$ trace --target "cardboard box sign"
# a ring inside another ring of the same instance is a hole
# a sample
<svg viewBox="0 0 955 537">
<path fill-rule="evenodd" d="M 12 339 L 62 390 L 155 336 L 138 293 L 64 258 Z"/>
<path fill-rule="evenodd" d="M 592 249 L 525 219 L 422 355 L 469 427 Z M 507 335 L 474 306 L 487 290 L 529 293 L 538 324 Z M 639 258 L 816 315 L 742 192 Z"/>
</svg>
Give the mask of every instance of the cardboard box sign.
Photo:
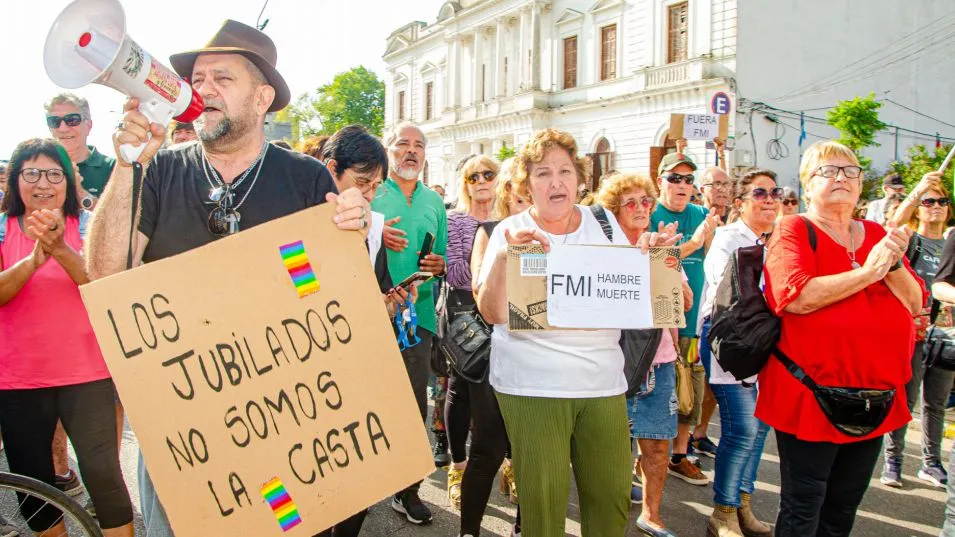
<svg viewBox="0 0 955 537">
<path fill-rule="evenodd" d="M 682 261 L 677 247 L 652 248 L 646 256 L 634 247 L 619 246 L 554 245 L 552 251 L 557 248 L 567 248 L 565 258 L 578 260 L 567 274 L 556 275 L 549 272 L 548 256 L 540 245 L 508 246 L 506 274 L 509 317 L 508 329 L 514 331 L 615 328 L 684 327 Z M 563 302 L 569 311 L 561 311 L 563 324 L 559 327 L 553 325 L 548 305 L 556 295 L 572 300 Z M 650 311 L 641 311 L 639 304 L 649 305 Z M 637 269 L 642 257 L 646 270 Z"/>
<path fill-rule="evenodd" d="M 669 134 L 670 139 L 686 138 L 688 140 L 712 140 L 717 137 L 725 141 L 729 132 L 729 115 L 703 114 L 671 114 L 671 120 Z"/>
<path fill-rule="evenodd" d="M 365 247 L 357 233 L 337 230 L 331 221 L 335 208 L 329 203 L 265 224 L 180 255 L 85 285 L 80 289 L 98 340 L 142 450 L 149 472 L 177 537 L 313 535 L 429 474 L 434 469 L 426 434 Z"/>
</svg>

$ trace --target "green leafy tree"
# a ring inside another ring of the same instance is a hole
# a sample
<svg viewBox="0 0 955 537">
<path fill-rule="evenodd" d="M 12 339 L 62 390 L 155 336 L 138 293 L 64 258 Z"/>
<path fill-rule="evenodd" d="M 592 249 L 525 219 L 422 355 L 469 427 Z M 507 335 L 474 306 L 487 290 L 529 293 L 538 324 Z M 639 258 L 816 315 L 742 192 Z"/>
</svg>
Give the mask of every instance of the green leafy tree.
<svg viewBox="0 0 955 537">
<path fill-rule="evenodd" d="M 840 136 L 837 141 L 847 146 L 855 152 L 862 166 L 867 172 L 871 170 L 871 159 L 862 155 L 861 151 L 867 147 L 880 145 L 875 141 L 875 137 L 878 133 L 886 128 L 886 124 L 879 119 L 878 109 L 883 105 L 875 100 L 875 94 L 871 93 L 866 97 L 857 97 L 851 100 L 841 101 L 827 113 L 827 123 L 839 130 Z"/>
<path fill-rule="evenodd" d="M 938 170 L 952 146 L 945 145 L 932 151 L 922 144 L 918 144 L 907 148 L 907 161 L 897 161 L 890 164 L 890 169 L 902 176 L 906 186 L 906 190 L 910 191 L 921 179 L 923 175 L 929 172 Z M 943 184 L 951 191 L 952 170 L 955 166 L 950 166 L 946 173 L 947 180 L 943 180 Z"/>
<path fill-rule="evenodd" d="M 332 134 L 343 127 L 352 124 L 362 124 L 373 134 L 380 137 L 384 122 L 384 106 L 385 86 L 375 73 L 362 66 L 337 74 L 331 83 L 321 86 L 312 94 L 302 94 L 289 109 L 287 116 L 293 127 L 293 134 L 302 137 L 324 134 Z"/>
<path fill-rule="evenodd" d="M 517 149 L 513 147 L 503 146 L 499 150 L 496 155 L 498 162 L 502 162 L 508 158 L 514 157 L 516 155 Z"/>
</svg>

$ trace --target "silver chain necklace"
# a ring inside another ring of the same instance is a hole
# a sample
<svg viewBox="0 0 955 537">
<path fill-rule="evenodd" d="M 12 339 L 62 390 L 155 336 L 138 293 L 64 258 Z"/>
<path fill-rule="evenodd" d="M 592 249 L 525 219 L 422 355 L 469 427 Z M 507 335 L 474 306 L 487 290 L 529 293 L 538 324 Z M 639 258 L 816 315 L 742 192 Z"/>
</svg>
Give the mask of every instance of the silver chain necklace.
<svg viewBox="0 0 955 537">
<path fill-rule="evenodd" d="M 856 260 L 856 250 L 853 233 L 854 221 L 850 221 L 849 232 L 849 246 L 846 250 L 847 255 L 850 259 L 852 268 L 855 269 L 862 267 Z M 832 228 L 826 223 L 820 220 L 820 221 L 828 231 L 832 233 L 835 241 L 845 248 L 846 246 L 840 239 L 833 228 Z"/>
<path fill-rule="evenodd" d="M 202 155 L 204 175 L 210 186 L 209 199 L 217 203 L 228 195 L 229 199 L 237 189 L 249 175 L 254 167 L 257 171 L 253 177 L 251 185 L 239 203 L 232 207 L 234 210 L 239 208 L 246 200 L 253 189 L 260 174 L 262 166 L 270 144 L 268 142 L 264 142 L 259 154 L 256 159 L 244 173 L 238 179 L 230 184 L 226 184 L 221 178 L 215 169 L 207 159 L 204 150 Z"/>
</svg>

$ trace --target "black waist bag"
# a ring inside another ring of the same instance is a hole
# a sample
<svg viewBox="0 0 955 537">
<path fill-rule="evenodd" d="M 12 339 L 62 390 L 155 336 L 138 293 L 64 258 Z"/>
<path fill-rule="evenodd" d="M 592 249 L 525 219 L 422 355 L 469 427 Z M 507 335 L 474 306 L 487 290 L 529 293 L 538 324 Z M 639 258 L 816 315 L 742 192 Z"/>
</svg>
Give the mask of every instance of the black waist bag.
<svg viewBox="0 0 955 537">
<path fill-rule="evenodd" d="M 794 377 L 811 390 L 824 415 L 835 428 L 848 436 L 861 437 L 868 435 L 881 426 L 891 410 L 895 396 L 895 389 L 884 390 L 842 387 L 831 387 L 819 385 L 782 351 L 776 348 L 773 353 Z"/>
</svg>

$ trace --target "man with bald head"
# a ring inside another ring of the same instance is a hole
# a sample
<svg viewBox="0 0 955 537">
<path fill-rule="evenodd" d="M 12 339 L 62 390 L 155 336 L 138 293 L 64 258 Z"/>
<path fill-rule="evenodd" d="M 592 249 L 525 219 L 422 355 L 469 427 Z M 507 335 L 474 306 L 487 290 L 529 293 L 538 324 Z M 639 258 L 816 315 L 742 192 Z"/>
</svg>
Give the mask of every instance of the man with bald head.
<svg viewBox="0 0 955 537">
<path fill-rule="evenodd" d="M 703 198 L 703 204 L 706 209 L 716 208 L 717 215 L 719 215 L 722 224 L 725 224 L 729 214 L 732 201 L 733 191 L 733 185 L 732 181 L 725 171 L 718 167 L 709 167 L 704 171 L 700 188 Z"/>
</svg>

